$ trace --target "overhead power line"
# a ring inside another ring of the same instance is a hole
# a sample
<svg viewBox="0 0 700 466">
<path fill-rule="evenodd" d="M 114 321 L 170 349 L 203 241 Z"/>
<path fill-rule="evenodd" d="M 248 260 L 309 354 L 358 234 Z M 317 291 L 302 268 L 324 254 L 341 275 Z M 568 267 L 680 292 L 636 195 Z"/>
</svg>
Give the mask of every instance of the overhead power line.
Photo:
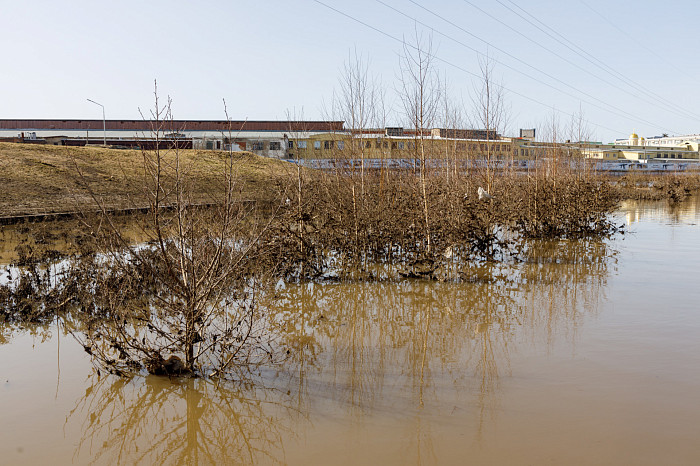
<svg viewBox="0 0 700 466">
<path fill-rule="evenodd" d="M 458 29 L 468 35 L 482 42 L 491 48 L 496 50 L 531 69 L 588 98 L 600 104 L 598 105 L 567 92 L 537 78 L 515 67 L 509 65 L 496 59 L 491 58 L 492 61 L 523 75 L 531 79 L 555 90 L 567 96 L 578 99 L 587 104 L 615 115 L 633 119 L 654 127 L 663 131 L 670 131 L 669 129 L 648 120 L 644 119 L 578 88 L 535 66 L 494 45 L 488 41 L 474 34 L 457 24 L 427 8 L 413 0 L 408 0 L 412 3 L 425 11 Z M 424 23 L 414 17 L 412 17 L 380 0 L 376 0 L 381 4 L 427 28 L 436 33 L 464 47 L 474 51 L 481 56 L 486 56 L 483 52 L 477 50 L 447 34 Z M 686 114 L 681 116 L 688 118 Z"/>
<path fill-rule="evenodd" d="M 471 6 L 505 27 L 509 29 L 525 39 L 581 71 L 608 85 L 637 99 L 641 98 L 637 95 L 632 93 L 628 90 L 594 73 L 587 68 L 579 65 L 560 54 L 537 41 L 501 20 L 468 0 L 461 0 L 465 3 Z M 644 101 L 648 105 L 654 105 L 653 102 Z M 659 126 L 654 124 L 655 127 L 660 128 Z"/>
<path fill-rule="evenodd" d="M 671 67 L 691 80 L 695 80 L 698 78 L 690 75 L 683 69 L 667 59 L 662 55 L 651 49 L 639 41 L 633 36 L 621 28 L 608 18 L 596 10 L 583 0 L 580 0 L 581 3 L 602 19 L 619 32 L 631 40 L 634 44 L 650 53 L 670 67 Z"/>
<path fill-rule="evenodd" d="M 407 43 L 402 39 L 392 35 L 372 25 L 338 9 L 320 0 L 314 0 L 314 2 L 376 32 L 401 44 L 417 50 L 417 46 Z M 573 114 L 554 108 L 550 105 L 527 95 L 504 86 L 501 87 L 505 90 L 524 99 L 542 106 L 546 108 L 551 109 L 555 112 L 570 117 L 576 117 Z M 433 54 L 433 58 L 453 68 L 463 72 L 476 78 L 481 80 L 481 76 L 458 65 Z M 620 134 L 622 131 L 599 124 L 591 122 L 590 124 L 602 129 Z M 651 122 L 645 122 L 659 129 L 666 130 Z M 628 116 L 618 114 L 608 109 L 601 109 L 620 116 Z"/>
<path fill-rule="evenodd" d="M 575 87 L 556 77 L 528 63 L 483 39 L 475 35 L 457 24 L 412 0 L 408 0 L 412 3 L 427 12 L 496 50 L 526 66 L 589 98 L 600 104 L 595 104 L 580 97 L 560 89 L 525 72 L 491 57 L 489 59 L 505 67 L 523 75 L 558 92 L 586 103 L 592 106 L 620 117 L 629 118 L 645 123 L 663 131 L 668 131 L 668 130 L 650 121 L 643 119 Z M 408 18 L 438 34 L 460 45 L 473 51 L 482 56 L 486 56 L 484 53 L 454 38 L 391 6 L 380 0 L 375 0 L 379 3 Z"/>
<path fill-rule="evenodd" d="M 538 24 L 536 24 L 526 18 L 505 4 L 500 0 L 495 0 L 501 5 L 552 39 L 604 72 L 612 76 L 624 84 L 644 94 L 653 100 L 651 102 L 631 93 L 626 91 L 630 95 L 643 101 L 648 104 L 652 104 L 678 116 L 695 120 L 700 119 L 700 115 L 696 114 L 679 106 L 675 106 L 658 94 L 631 79 L 588 52 L 560 33 L 518 5 L 512 0 L 507 1 Z"/>
</svg>

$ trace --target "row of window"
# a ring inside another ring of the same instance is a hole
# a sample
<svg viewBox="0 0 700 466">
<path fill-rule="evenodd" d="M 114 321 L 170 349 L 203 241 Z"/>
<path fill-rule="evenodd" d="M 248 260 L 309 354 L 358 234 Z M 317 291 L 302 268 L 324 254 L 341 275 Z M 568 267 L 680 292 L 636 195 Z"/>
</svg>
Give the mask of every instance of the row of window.
<svg viewBox="0 0 700 466">
<path fill-rule="evenodd" d="M 268 149 L 271 150 L 281 150 L 281 143 L 278 141 L 270 141 L 268 144 Z M 264 150 L 264 142 L 253 142 L 251 148 L 252 151 L 260 151 Z"/>
<path fill-rule="evenodd" d="M 362 146 L 367 149 L 389 149 L 396 150 L 415 149 L 417 143 L 410 141 L 364 140 L 353 142 L 359 150 Z M 489 150 L 492 152 L 504 152 L 509 151 L 509 145 L 505 144 L 496 144 L 456 143 L 456 150 L 461 151 L 467 150 L 485 152 Z M 325 140 L 315 140 L 312 147 L 317 150 L 331 150 L 336 149 L 341 150 L 345 150 L 345 141 Z M 289 140 L 287 144 L 287 149 L 294 149 L 295 145 L 300 149 L 307 149 L 307 141 L 303 140 L 295 141 Z M 265 142 L 260 141 L 252 143 L 251 150 L 256 151 L 261 151 L 265 150 Z M 269 150 L 282 150 L 281 142 L 277 141 L 270 141 L 267 144 Z M 520 149 L 521 155 L 527 155 L 534 154 L 534 150 Z M 513 151 L 518 150 L 514 146 Z"/>
<path fill-rule="evenodd" d="M 356 147 L 360 149 L 363 144 L 366 149 L 376 148 L 374 149 L 387 149 L 390 147 L 394 150 L 415 149 L 416 145 L 415 142 L 394 141 L 378 140 L 374 142 L 370 140 L 356 141 Z M 486 144 L 475 144 L 457 143 L 455 148 L 459 151 L 466 151 L 468 146 L 468 150 L 485 152 L 488 150 L 494 152 L 509 151 L 509 146 L 505 144 L 498 144 L 490 145 L 489 149 Z M 314 149 L 319 150 L 322 148 L 325 150 L 331 150 L 336 148 L 342 151 L 345 147 L 345 141 L 324 140 L 324 141 L 314 141 Z M 306 141 L 298 141 L 298 148 L 307 148 Z M 289 148 L 294 149 L 294 141 L 289 141 Z"/>
<path fill-rule="evenodd" d="M 538 155 L 540 155 L 540 156 L 544 153 L 542 149 L 535 149 L 533 148 L 529 149 L 525 149 L 521 148 L 520 151 L 520 156 L 529 157 L 534 157 Z M 514 154 L 517 155 L 517 148 L 514 148 Z"/>
</svg>

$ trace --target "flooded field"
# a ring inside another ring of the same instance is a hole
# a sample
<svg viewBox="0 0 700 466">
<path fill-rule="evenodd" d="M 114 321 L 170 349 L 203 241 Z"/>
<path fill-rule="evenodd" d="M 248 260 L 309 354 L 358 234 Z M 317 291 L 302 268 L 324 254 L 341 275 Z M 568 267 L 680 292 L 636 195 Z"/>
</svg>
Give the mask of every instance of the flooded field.
<svg viewBox="0 0 700 466">
<path fill-rule="evenodd" d="M 0 464 L 278 464 L 700 464 L 700 268 L 700 199 L 696 196 L 681 204 L 625 202 L 616 215 L 628 233 L 605 242 L 591 241 L 541 243 L 523 263 L 475 265 L 461 283 L 416 280 L 374 282 L 278 284 L 275 308 L 293 351 L 285 365 L 269 367 L 239 383 L 148 376 L 125 379 L 97 372 L 81 346 L 66 332 L 64 323 L 28 328 L 0 326 Z M 16 229 L 5 233 L 0 260 L 8 261 L 22 236 Z"/>
</svg>

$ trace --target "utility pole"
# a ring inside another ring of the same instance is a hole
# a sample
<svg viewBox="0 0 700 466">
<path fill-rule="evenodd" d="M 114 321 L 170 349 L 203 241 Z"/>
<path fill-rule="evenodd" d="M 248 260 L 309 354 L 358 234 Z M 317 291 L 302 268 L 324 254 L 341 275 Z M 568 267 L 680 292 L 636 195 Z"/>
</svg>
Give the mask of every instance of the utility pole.
<svg viewBox="0 0 700 466">
<path fill-rule="evenodd" d="M 103 144 L 106 148 L 106 129 L 105 110 L 104 105 L 101 104 L 88 98 L 87 100 L 92 103 L 93 103 L 102 107 L 103 119 Z M 87 145 L 87 140 L 86 143 Z"/>
</svg>

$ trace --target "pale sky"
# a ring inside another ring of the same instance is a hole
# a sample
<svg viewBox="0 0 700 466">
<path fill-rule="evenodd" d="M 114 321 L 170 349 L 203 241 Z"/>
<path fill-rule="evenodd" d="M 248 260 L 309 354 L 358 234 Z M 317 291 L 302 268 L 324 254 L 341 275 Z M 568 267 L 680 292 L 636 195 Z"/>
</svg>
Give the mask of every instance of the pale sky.
<svg viewBox="0 0 700 466">
<path fill-rule="evenodd" d="M 288 110 L 311 120 L 324 118 L 324 104 L 330 102 L 349 51 L 355 50 L 369 61 L 371 70 L 387 89 L 388 101 L 396 107 L 391 124 L 404 124 L 396 92 L 402 43 L 392 38 L 413 37 L 414 29 L 432 36 L 438 73 L 447 80 L 452 98 L 469 108 L 479 69 L 478 56 L 488 51 L 510 107 L 510 136 L 522 128 L 540 126 L 555 114 L 563 126 L 580 107 L 592 130 L 591 139 L 606 141 L 627 136 L 634 130 L 644 136 L 700 133 L 700 100 L 697 20 L 700 16 L 700 1 L 535 0 L 361 0 L 155 1 L 76 1 L 0 0 L 2 59 L 0 66 L 0 118 L 102 118 L 101 109 L 85 99 L 103 103 L 108 119 L 135 119 L 152 106 L 153 80 L 157 80 L 161 98 L 172 97 L 174 116 L 179 119 L 225 119 L 222 99 L 226 100 L 231 119 L 286 119 Z"/>
</svg>

